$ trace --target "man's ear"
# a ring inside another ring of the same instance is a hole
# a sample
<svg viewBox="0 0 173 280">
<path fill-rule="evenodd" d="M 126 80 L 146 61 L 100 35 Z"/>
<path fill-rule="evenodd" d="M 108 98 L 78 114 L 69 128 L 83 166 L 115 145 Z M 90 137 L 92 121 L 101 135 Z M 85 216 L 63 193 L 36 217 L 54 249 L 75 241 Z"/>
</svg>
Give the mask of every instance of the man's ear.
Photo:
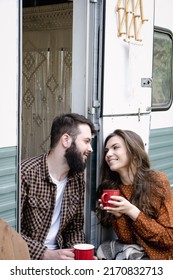
<svg viewBox="0 0 173 280">
<path fill-rule="evenodd" d="M 68 134 L 66 133 L 62 135 L 61 139 L 62 143 L 65 148 L 69 148 L 70 147 L 72 142 L 72 137 Z"/>
</svg>

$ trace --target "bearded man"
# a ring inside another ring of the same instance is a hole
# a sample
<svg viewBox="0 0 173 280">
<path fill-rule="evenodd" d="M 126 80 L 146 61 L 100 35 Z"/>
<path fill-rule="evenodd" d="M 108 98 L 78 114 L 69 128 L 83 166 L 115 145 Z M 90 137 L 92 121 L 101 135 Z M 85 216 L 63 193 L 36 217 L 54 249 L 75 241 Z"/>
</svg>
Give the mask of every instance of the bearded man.
<svg viewBox="0 0 173 280">
<path fill-rule="evenodd" d="M 84 195 L 85 189 L 84 172 L 86 165 L 86 161 L 92 150 L 91 142 L 95 131 L 94 125 L 90 120 L 79 114 L 72 113 L 68 114 L 64 114 L 55 118 L 52 124 L 51 133 L 50 150 L 49 152 L 36 157 L 24 160 L 21 165 L 21 232 L 22 236 L 28 245 L 31 259 L 55 260 L 74 260 L 73 245 L 77 243 L 85 243 L 85 238 L 83 229 L 84 221 Z"/>
</svg>

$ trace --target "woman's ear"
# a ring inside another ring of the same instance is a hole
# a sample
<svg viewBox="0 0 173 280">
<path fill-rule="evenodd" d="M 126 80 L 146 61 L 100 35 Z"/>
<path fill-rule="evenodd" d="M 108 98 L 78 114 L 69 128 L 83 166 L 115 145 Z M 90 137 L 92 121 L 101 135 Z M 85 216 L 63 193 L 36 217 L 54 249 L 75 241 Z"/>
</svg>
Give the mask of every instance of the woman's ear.
<svg viewBox="0 0 173 280">
<path fill-rule="evenodd" d="M 65 133 L 66 134 L 63 134 L 61 138 L 63 146 L 66 148 L 69 148 L 70 147 L 72 142 L 72 138 L 69 134 Z"/>
</svg>

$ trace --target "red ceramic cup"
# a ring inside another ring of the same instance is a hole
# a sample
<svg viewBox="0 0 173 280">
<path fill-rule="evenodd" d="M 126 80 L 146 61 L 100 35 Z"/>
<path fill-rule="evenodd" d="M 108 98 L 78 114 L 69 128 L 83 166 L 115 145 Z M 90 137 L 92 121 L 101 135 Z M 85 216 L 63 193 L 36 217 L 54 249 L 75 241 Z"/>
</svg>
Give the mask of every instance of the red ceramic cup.
<svg viewBox="0 0 173 280">
<path fill-rule="evenodd" d="M 84 243 L 85 244 L 78 244 L 74 245 L 74 248 L 75 260 L 93 260 L 94 254 L 94 246 L 92 244 L 88 244 Z"/>
<path fill-rule="evenodd" d="M 111 190 L 106 189 L 104 190 L 103 191 L 101 198 L 103 206 L 104 207 L 109 207 L 107 206 L 111 207 L 115 207 L 113 205 L 108 203 L 109 200 L 111 200 L 111 196 L 120 196 L 120 190 L 116 190 L 110 189 Z"/>
</svg>

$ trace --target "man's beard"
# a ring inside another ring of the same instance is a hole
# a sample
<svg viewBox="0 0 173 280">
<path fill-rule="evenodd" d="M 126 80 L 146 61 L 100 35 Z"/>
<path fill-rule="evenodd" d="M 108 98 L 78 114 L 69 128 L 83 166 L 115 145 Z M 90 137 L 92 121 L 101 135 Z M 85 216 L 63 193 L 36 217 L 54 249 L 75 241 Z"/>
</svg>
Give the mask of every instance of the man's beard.
<svg viewBox="0 0 173 280">
<path fill-rule="evenodd" d="M 86 162 L 83 161 L 81 152 L 79 152 L 74 141 L 70 144 L 72 145 L 67 149 L 65 153 L 65 157 L 70 168 L 70 173 L 79 172 L 83 172 L 86 167 Z"/>
</svg>

